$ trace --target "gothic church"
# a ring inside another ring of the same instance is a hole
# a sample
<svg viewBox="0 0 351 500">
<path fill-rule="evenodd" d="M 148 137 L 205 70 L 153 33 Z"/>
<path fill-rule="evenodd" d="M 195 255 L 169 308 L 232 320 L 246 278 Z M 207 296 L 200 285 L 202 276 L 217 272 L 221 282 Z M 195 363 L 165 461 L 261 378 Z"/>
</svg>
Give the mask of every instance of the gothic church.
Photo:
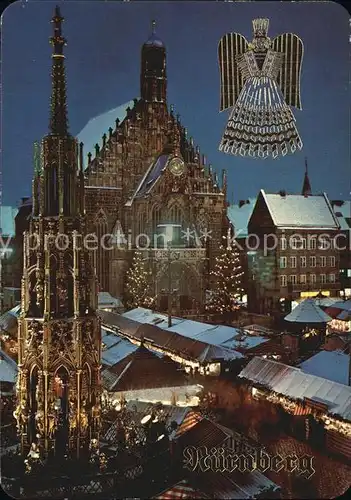
<svg viewBox="0 0 351 500">
<path fill-rule="evenodd" d="M 94 154 L 88 153 L 88 160 L 85 172 L 85 203 L 90 231 L 95 232 L 100 242 L 104 235 L 112 234 L 118 237 L 105 238 L 103 247 L 99 244 L 96 253 L 96 266 L 100 289 L 124 300 L 126 296 L 126 273 L 131 264 L 136 247 L 144 246 L 143 252 L 150 266 L 153 292 L 158 301 L 157 309 L 165 310 L 167 299 L 163 293 L 171 276 L 172 288 L 177 289 L 176 311 L 180 314 L 193 314 L 204 309 L 206 290 L 210 288 L 210 272 L 223 235 L 227 230 L 226 174 L 224 170 L 220 181 L 188 134 L 180 119 L 167 104 L 167 70 L 165 45 L 156 34 L 153 21 L 152 34 L 141 48 L 140 98 L 134 99 L 132 107 L 127 108 L 125 117 L 121 121 L 117 119 L 103 136 L 101 144 L 96 144 Z M 175 250 L 176 258 L 170 267 L 165 242 Z"/>
</svg>

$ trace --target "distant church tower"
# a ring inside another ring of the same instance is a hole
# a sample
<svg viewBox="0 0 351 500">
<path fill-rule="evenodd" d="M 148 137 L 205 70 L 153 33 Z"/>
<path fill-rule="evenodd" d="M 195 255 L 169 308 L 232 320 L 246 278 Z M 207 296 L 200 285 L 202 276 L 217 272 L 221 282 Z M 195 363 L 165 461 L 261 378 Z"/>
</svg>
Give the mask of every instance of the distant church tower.
<svg viewBox="0 0 351 500">
<path fill-rule="evenodd" d="M 83 147 L 68 131 L 65 72 L 63 48 L 66 43 L 61 31 L 62 18 L 57 6 L 52 20 L 54 32 L 50 40 L 53 47 L 50 131 L 35 148 L 35 171 L 33 183 L 33 206 L 29 231 L 24 236 L 24 252 L 21 314 L 19 322 L 18 339 L 19 350 L 18 359 L 19 373 L 17 387 L 18 404 L 15 413 L 22 442 L 22 452 L 27 453 L 31 444 L 36 443 L 46 456 L 51 451 L 78 454 L 81 448 L 87 446 L 92 438 L 98 438 L 100 419 L 100 395 L 101 335 L 99 320 L 95 312 L 97 305 L 96 276 L 92 265 L 91 252 L 83 246 L 83 239 L 86 234 L 86 220 L 84 204 Z"/>
<path fill-rule="evenodd" d="M 156 22 L 152 20 L 152 33 L 148 40 L 143 44 L 141 54 L 141 80 L 140 84 L 141 94 L 141 99 L 147 103 L 161 103 L 166 104 L 167 100 L 167 87 L 166 64 L 166 50 L 162 41 L 157 37 L 155 29 Z"/>
<path fill-rule="evenodd" d="M 312 191 L 310 182 L 308 174 L 308 168 L 307 157 L 305 160 L 305 172 L 303 186 L 302 191 L 302 195 L 308 197 L 306 196 L 312 195 Z"/>
</svg>

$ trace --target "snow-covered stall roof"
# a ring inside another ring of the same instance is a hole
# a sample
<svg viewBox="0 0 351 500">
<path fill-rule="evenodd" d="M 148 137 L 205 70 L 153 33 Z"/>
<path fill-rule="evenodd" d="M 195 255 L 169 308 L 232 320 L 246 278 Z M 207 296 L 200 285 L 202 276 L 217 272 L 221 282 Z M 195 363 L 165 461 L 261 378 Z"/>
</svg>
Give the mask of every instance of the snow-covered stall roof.
<svg viewBox="0 0 351 500">
<path fill-rule="evenodd" d="M 16 381 L 18 368 L 16 362 L 5 353 L 4 351 L 0 350 L 0 381 L 3 382 L 15 383 Z"/>
<path fill-rule="evenodd" d="M 139 339 L 143 338 L 147 341 L 176 353 L 184 353 L 192 359 L 201 359 L 205 356 L 207 362 L 211 361 L 209 358 L 213 352 L 217 357 L 213 360 L 218 362 L 218 355 L 221 353 L 223 357 L 221 359 L 229 360 L 229 348 L 215 351 L 208 349 L 209 345 L 214 347 L 216 345 L 214 340 L 216 336 L 213 337 L 213 342 L 206 342 L 201 339 L 200 333 L 202 326 L 206 332 L 209 328 L 214 329 L 215 325 L 209 325 L 198 322 L 190 321 L 191 325 L 195 325 L 197 335 L 192 336 L 179 333 L 173 327 L 179 325 L 181 321 L 186 327 L 189 323 L 189 320 L 179 319 L 179 323 L 173 324 L 172 318 L 172 328 L 164 328 L 163 326 L 166 316 L 155 314 L 148 309 L 138 308 L 122 315 L 111 313 L 99 312 L 105 326 L 111 325 L 112 327 L 116 328 L 123 334 L 129 335 L 135 338 Z M 239 359 L 243 357 L 241 353 L 231 349 L 230 359 Z M 130 318 L 139 318 L 137 320 Z M 184 329 L 189 332 L 188 328 Z M 237 330 L 233 329 L 234 333 Z"/>
<path fill-rule="evenodd" d="M 289 322 L 306 323 L 327 323 L 333 319 L 327 314 L 318 306 L 317 306 L 312 298 L 308 298 L 298 304 L 291 313 L 288 314 L 284 319 Z"/>
<path fill-rule="evenodd" d="M 172 317 L 172 326 L 168 328 L 168 316 L 143 308 L 136 308 L 121 315 L 129 319 L 143 323 L 155 325 L 160 328 L 169 332 L 174 332 L 186 337 L 213 345 L 220 346 L 231 349 L 244 346 L 245 342 L 239 340 L 240 331 L 236 328 L 222 325 L 209 324 L 181 318 L 176 318 Z M 262 337 L 245 336 L 247 348 L 253 347 L 269 340 Z"/>
<path fill-rule="evenodd" d="M 339 229 L 339 225 L 338 221 L 334 213 L 329 200 L 326 194 L 306 196 L 291 194 L 269 194 L 262 190 L 260 191 L 265 201 L 275 226 L 288 229 L 291 228 Z"/>
<path fill-rule="evenodd" d="M 350 355 L 337 351 L 326 351 L 324 350 L 319 352 L 299 365 L 303 372 L 343 384 L 348 385 L 349 381 L 349 373 Z"/>
<path fill-rule="evenodd" d="M 328 406 L 328 413 L 332 415 L 338 415 L 344 419 L 351 421 L 351 387 L 316 376 L 305 373 L 299 368 L 290 366 L 271 360 L 258 357 L 254 357 L 240 373 L 239 377 L 261 385 L 272 391 L 296 400 L 305 398 L 323 400 Z"/>
<path fill-rule="evenodd" d="M 123 305 L 120 299 L 118 298 L 113 297 L 109 292 L 99 292 L 98 295 L 98 307 L 108 307 L 106 306 L 115 307 L 123 307 Z"/>
<path fill-rule="evenodd" d="M 338 301 L 333 303 L 332 307 L 335 308 L 342 310 L 349 311 L 351 312 L 351 299 L 349 299 L 345 301 Z"/>
<path fill-rule="evenodd" d="M 190 407 L 182 407 L 174 405 L 162 405 L 163 414 L 165 417 L 168 426 L 173 420 L 179 425 L 182 423 L 186 415 L 191 411 L 192 411 Z M 147 402 L 137 401 L 128 401 L 126 405 L 128 410 L 133 411 L 140 414 L 140 420 L 145 416 L 153 413 L 155 405 L 151 403 Z"/>
</svg>

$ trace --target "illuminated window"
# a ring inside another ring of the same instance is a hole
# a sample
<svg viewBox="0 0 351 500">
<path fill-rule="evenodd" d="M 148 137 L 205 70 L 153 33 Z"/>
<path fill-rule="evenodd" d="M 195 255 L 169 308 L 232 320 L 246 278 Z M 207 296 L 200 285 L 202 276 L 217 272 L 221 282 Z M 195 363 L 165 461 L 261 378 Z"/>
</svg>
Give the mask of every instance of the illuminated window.
<svg viewBox="0 0 351 500">
<path fill-rule="evenodd" d="M 300 274 L 300 283 L 302 284 L 306 284 L 306 275 L 302 274 L 301 276 Z"/>
<path fill-rule="evenodd" d="M 285 256 L 281 257 L 280 258 L 280 268 L 286 268 L 287 266 L 287 257 L 283 257 Z"/>
</svg>

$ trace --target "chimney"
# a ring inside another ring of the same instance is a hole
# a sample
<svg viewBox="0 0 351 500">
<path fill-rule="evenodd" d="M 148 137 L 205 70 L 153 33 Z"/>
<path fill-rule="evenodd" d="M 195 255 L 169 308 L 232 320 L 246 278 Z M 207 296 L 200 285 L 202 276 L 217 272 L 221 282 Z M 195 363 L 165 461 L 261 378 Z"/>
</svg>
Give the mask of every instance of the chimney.
<svg viewBox="0 0 351 500">
<path fill-rule="evenodd" d="M 279 195 L 284 198 L 286 197 L 286 191 L 285 190 L 281 190 L 280 192 L 279 190 Z"/>
<path fill-rule="evenodd" d="M 245 200 L 240 200 L 239 203 L 239 208 L 240 208 L 245 205 L 246 201 L 245 203 Z"/>
</svg>

